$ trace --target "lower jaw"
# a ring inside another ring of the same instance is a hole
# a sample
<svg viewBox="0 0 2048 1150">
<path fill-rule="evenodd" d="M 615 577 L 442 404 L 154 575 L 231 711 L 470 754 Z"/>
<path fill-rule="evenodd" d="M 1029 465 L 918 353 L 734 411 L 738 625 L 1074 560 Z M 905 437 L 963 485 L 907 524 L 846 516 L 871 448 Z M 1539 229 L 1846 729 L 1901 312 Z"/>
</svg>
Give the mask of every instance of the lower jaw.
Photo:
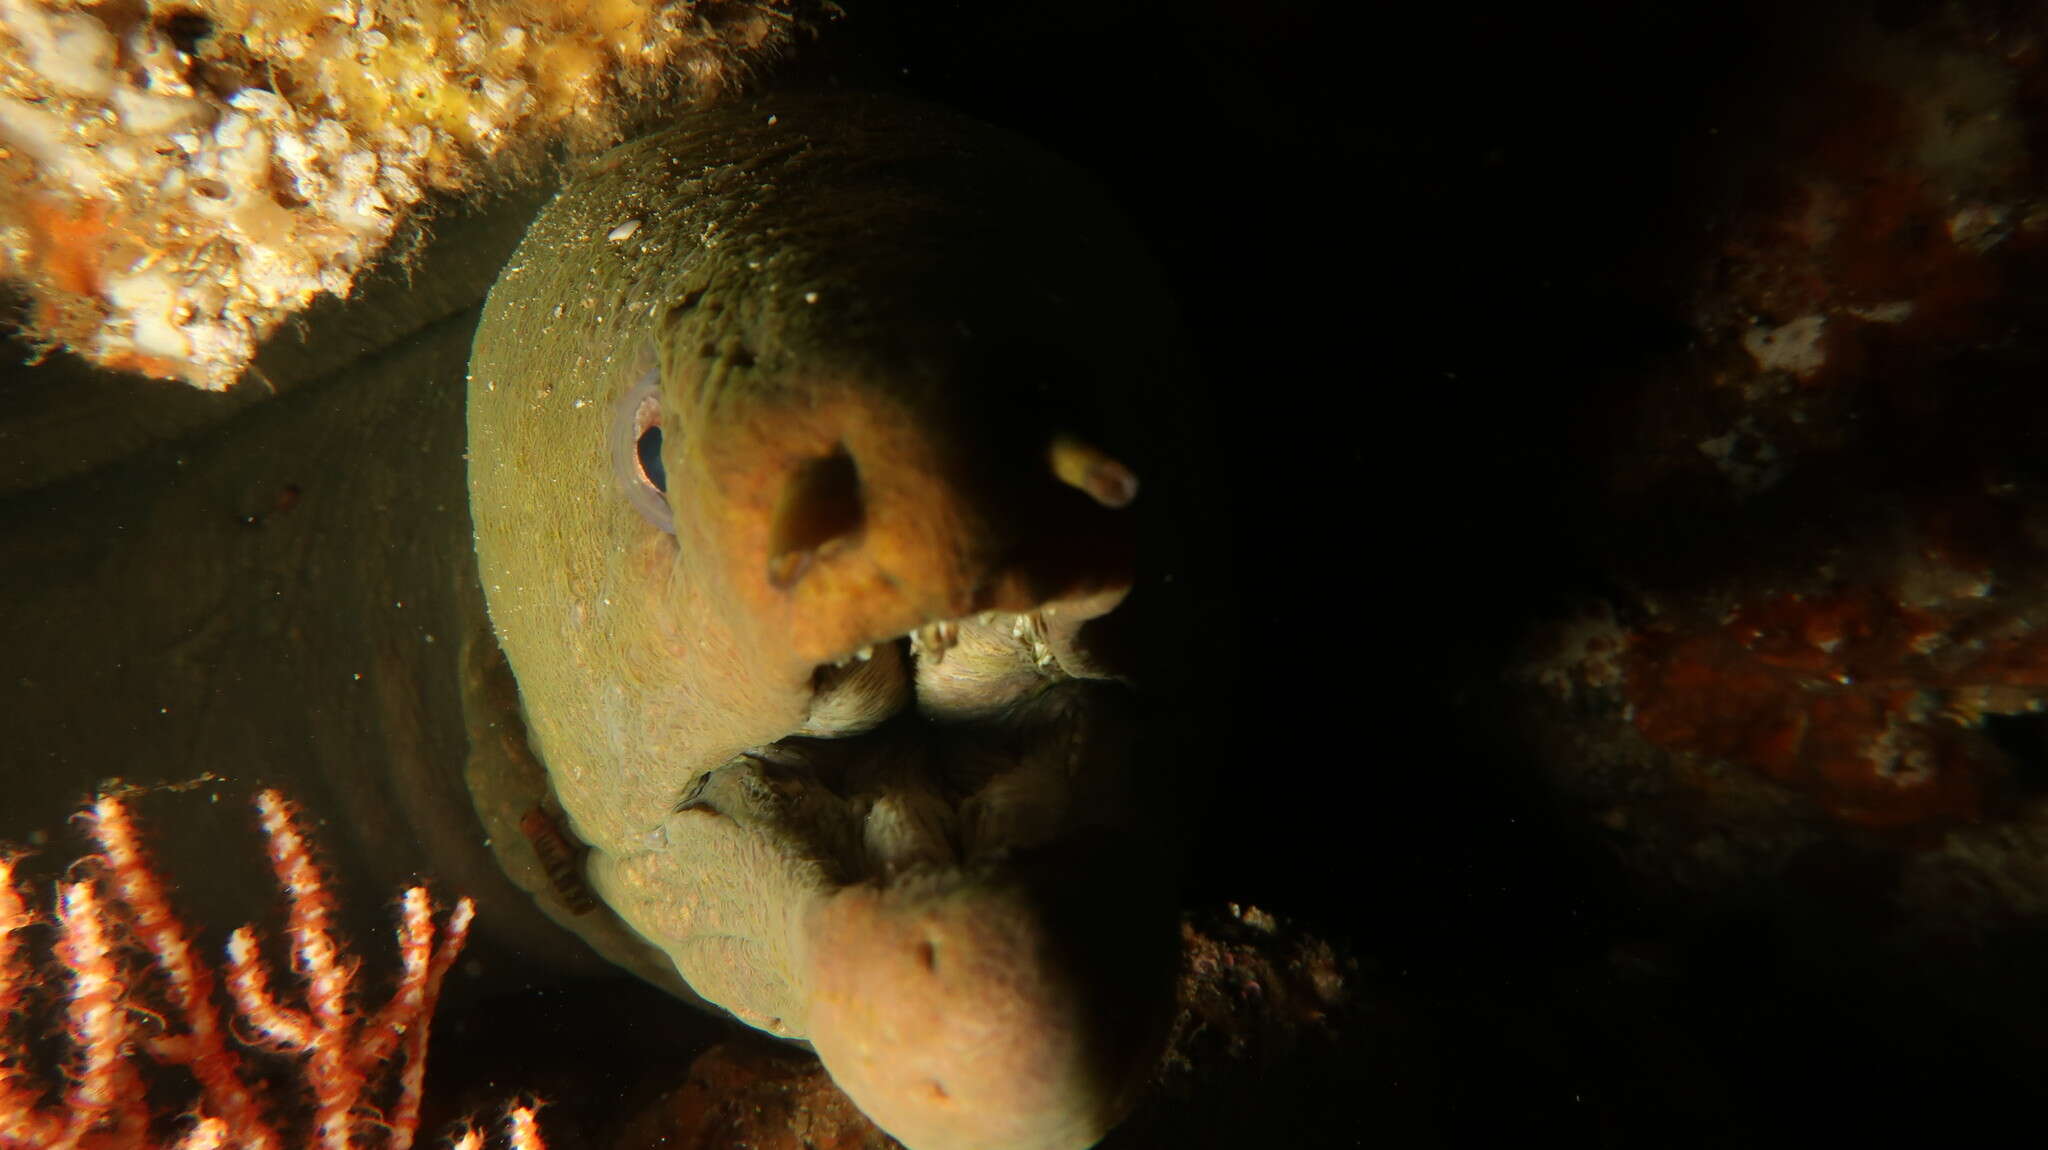
<svg viewBox="0 0 2048 1150">
<path fill-rule="evenodd" d="M 1097 834 L 1019 854 L 1000 870 L 929 870 L 887 885 L 859 884 L 841 889 L 815 905 L 804 921 L 803 976 L 810 993 L 809 1038 L 837 1082 L 878 1123 L 916 1150 L 988 1147 L 1016 1150 L 1064 1150 L 1092 1145 L 1120 1118 L 1156 1060 L 1168 1017 L 1178 940 L 1171 875 L 1124 840 Z"/>
<path fill-rule="evenodd" d="M 970 715 L 929 715 L 907 709 L 870 730 L 836 737 L 794 735 L 744 753 L 764 770 L 813 792 L 858 828 L 859 857 L 847 856 L 842 836 L 820 832 L 811 849 L 829 862 L 839 882 L 891 881 L 908 872 L 933 866 L 982 870 L 1001 867 L 1011 858 L 1093 829 L 1138 825 L 1149 820 L 1134 760 L 1141 741 L 1139 705 L 1134 693 L 1120 682 L 1056 678 Z"/>
</svg>

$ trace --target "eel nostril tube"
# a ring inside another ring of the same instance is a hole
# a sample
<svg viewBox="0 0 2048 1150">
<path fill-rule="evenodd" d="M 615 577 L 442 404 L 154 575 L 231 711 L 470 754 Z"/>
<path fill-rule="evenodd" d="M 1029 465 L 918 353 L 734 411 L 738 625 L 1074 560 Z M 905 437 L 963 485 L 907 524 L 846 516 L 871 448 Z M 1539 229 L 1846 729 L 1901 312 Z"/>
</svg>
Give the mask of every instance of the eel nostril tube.
<svg viewBox="0 0 2048 1150">
<path fill-rule="evenodd" d="M 801 579 L 814 560 L 857 532 L 864 520 L 859 474 L 851 455 L 841 448 L 828 455 L 804 462 L 793 471 L 780 494 L 771 531 L 767 575 L 771 585 L 786 591 Z"/>
<path fill-rule="evenodd" d="M 1138 489 L 1138 477 L 1125 465 L 1094 446 L 1070 435 L 1061 434 L 1053 437 L 1047 451 L 1048 462 L 1055 476 L 1063 483 L 1081 490 L 1102 506 L 1113 509 L 1125 507 L 1135 499 Z"/>
</svg>

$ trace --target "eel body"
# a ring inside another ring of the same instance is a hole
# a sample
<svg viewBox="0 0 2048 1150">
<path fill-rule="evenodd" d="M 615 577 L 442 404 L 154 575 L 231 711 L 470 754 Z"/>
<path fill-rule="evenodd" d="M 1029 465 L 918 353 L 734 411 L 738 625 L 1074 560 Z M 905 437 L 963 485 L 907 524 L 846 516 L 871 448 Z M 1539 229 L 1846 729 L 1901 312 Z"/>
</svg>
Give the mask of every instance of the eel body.
<svg viewBox="0 0 2048 1150">
<path fill-rule="evenodd" d="M 490 709 L 465 688 L 465 659 L 488 673 L 495 654 L 476 581 L 464 479 L 462 390 L 469 344 L 486 279 L 467 305 L 407 326 L 316 332 L 311 358 L 334 366 L 199 432 L 130 454 L 86 474 L 32 486 L 0 501 L 8 561 L 0 566 L 0 712 L 8 737 L 0 748 L 0 842 L 34 848 L 24 873 L 52 879 L 80 850 L 66 823 L 95 788 L 113 780 L 131 788 L 184 917 L 213 936 L 266 915 L 277 902 L 247 799 L 260 786 L 280 787 L 307 811 L 338 884 L 348 935 L 368 943 L 389 933 L 388 895 L 419 876 L 479 902 L 470 974 L 449 983 L 455 997 L 492 996 L 538 978 L 605 974 L 605 966 L 543 917 L 491 856 L 463 777 L 471 757 L 498 760 Z M 106 394 L 146 415 L 188 399 L 149 380 L 106 381 Z M 518 235 L 532 207 L 476 222 L 488 233 Z M 487 246 L 450 220 L 447 231 L 474 251 Z M 418 274 L 439 281 L 443 270 L 431 261 Z M 398 281 L 392 295 L 418 295 Z"/>
<path fill-rule="evenodd" d="M 695 992 L 764 1031 L 810 1042 L 857 1104 L 914 1149 L 1085 1147 L 1118 1118 L 1155 1042 L 1173 965 L 1173 859 L 1189 789 L 1157 699 L 1191 659 L 1154 641 L 1177 610 L 1175 525 L 1189 512 L 1179 411 L 1191 402 L 1170 307 L 1125 223 L 1084 177 L 1021 139 L 894 99 L 842 95 L 776 99 L 698 115 L 595 160 L 540 215 L 492 291 L 474 342 L 469 391 L 469 483 L 482 582 L 539 763 L 602 902 Z"/>
<path fill-rule="evenodd" d="M 589 163 L 536 219 L 481 310 L 471 302 L 533 207 L 444 222 L 424 265 L 310 331 L 296 386 L 198 432 L 77 475 L 24 482 L 0 504 L 0 632 L 6 633 L 0 839 L 44 845 L 29 865 L 51 878 L 74 853 L 51 835 L 101 779 L 132 784 L 186 915 L 223 933 L 274 902 L 243 798 L 258 785 L 281 785 L 313 816 L 361 938 L 389 929 L 385 895 L 419 874 L 479 900 L 479 931 L 450 994 L 474 999 L 558 973 L 605 969 L 576 938 L 640 976 L 815 1049 L 857 1102 L 915 1150 L 1083 1146 L 1112 1124 L 1151 1056 L 1173 969 L 1175 863 L 1195 780 L 1176 692 L 1204 673 L 1186 525 L 1207 511 L 1191 494 L 1183 351 L 1163 292 L 1118 215 L 1081 175 L 1017 138 L 907 103 L 791 96 L 699 115 Z M 108 390 L 146 423 L 161 386 Z M 183 784 L 214 775 L 212 802 Z"/>
</svg>

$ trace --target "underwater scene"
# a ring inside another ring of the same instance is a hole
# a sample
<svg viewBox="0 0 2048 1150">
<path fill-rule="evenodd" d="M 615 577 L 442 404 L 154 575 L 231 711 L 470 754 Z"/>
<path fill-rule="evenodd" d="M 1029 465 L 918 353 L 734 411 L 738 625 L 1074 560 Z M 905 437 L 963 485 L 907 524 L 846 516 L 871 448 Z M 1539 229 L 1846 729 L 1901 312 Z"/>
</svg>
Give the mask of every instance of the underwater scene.
<svg viewBox="0 0 2048 1150">
<path fill-rule="evenodd" d="M 0 0 L 0 843 L 0 1150 L 712 1150 L 1145 1150 L 1150 1147 L 1901 1144 L 2028 1127 L 2048 1078 L 2048 60 L 2048 6 L 2008 3 L 1405 5 L 1157 0 L 1010 7 L 917 0 Z"/>
</svg>

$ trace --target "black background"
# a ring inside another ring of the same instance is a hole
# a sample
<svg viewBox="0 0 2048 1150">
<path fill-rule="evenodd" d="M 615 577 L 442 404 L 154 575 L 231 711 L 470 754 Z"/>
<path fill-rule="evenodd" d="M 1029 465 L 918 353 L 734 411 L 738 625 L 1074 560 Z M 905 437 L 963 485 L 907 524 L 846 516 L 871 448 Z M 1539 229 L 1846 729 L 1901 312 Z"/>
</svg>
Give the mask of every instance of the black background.
<svg viewBox="0 0 2048 1150">
<path fill-rule="evenodd" d="M 1349 1035 L 1374 1075 L 1407 1074 L 1400 1090 L 1363 1080 L 1272 1145 L 1494 1145 L 1508 1140 L 1628 1146 L 1945 1140 L 2037 1108 L 2037 1068 L 1994 1060 L 1964 1025 L 1912 1025 L 1837 1002 L 1779 966 L 1763 925 L 1672 937 L 1673 909 L 1642 903 L 1512 753 L 1500 752 L 1463 687 L 1496 672 L 1524 624 L 1588 581 L 1585 459 L 1574 450 L 1599 384 L 1688 338 L 1657 300 L 1688 243 L 1684 176 L 1754 82 L 1757 62 L 1829 34 L 1826 8 L 1714 4 L 1367 4 L 1330 0 L 1112 0 L 1062 5 L 848 0 L 849 11 L 762 80 L 892 85 L 1022 132 L 1098 174 L 1164 265 L 1195 342 L 1222 433 L 1214 463 L 1232 496 L 1213 526 L 1230 534 L 1240 598 L 1216 657 L 1237 702 L 1212 764 L 1220 789 L 1189 884 L 1194 903 L 1247 902 L 1298 919 L 1361 960 L 1357 989 L 1408 1020 L 1397 1033 Z M 559 1150 L 619 1111 L 618 1096 L 586 1087 L 593 1064 L 687 1060 L 677 1028 L 708 1036 L 704 1021 L 639 985 L 554 988 L 441 1021 L 434 1073 L 444 1088 L 483 1107 L 511 1090 L 539 1089 L 557 1098 Z"/>
<path fill-rule="evenodd" d="M 1406 1041 L 1427 1084 L 1381 1111 L 1383 1082 L 1319 1118 L 1328 1145 L 1569 1140 L 1604 1145 L 1784 1144 L 1822 1137 L 1893 1145 L 1995 1126 L 2043 1095 L 2038 1060 L 2016 1063 L 1982 1045 L 1968 1023 L 1903 1007 L 1895 1017 L 1783 963 L 1770 924 L 1735 920 L 1673 934 L 1684 908 L 1644 904 L 1514 753 L 1483 737 L 1497 720 L 1464 704 L 1463 686 L 1496 673 L 1522 627 L 1572 589 L 1595 586 L 1588 462 L 1576 448 L 1608 382 L 1690 338 L 1670 307 L 1703 221 L 1687 174 L 1774 94 L 1758 84 L 1834 36 L 1847 7 L 1719 4 L 1374 4 L 1194 1 L 1056 6 L 865 4 L 826 44 L 910 89 L 1035 137 L 1102 176 L 1166 266 L 1197 343 L 1220 422 L 1241 601 L 1234 732 L 1215 764 L 1221 783 L 1193 880 L 1196 900 L 1238 899 L 1298 917 L 1345 944 L 1366 963 L 1363 986 L 1422 1019 L 1403 1038 L 1353 1036 L 1398 1067 Z M 1880 22 L 1911 24 L 1932 5 L 1861 5 Z"/>
</svg>

